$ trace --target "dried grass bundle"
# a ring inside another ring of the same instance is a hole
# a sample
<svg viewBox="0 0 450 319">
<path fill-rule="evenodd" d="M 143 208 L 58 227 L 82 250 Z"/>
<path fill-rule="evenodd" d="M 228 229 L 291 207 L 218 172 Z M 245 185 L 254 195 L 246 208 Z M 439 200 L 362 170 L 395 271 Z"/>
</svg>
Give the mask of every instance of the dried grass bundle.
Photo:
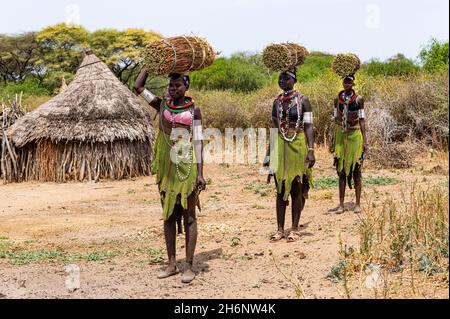
<svg viewBox="0 0 450 319">
<path fill-rule="evenodd" d="M 335 58 L 332 63 L 332 68 L 335 73 L 341 77 L 344 77 L 351 74 L 354 74 L 359 70 L 361 66 L 361 62 L 358 56 L 352 53 L 347 53 L 349 54 L 338 54 Z"/>
<path fill-rule="evenodd" d="M 207 41 L 199 37 L 187 36 L 178 36 L 150 43 L 144 50 L 144 65 L 151 75 L 168 75 L 172 73 L 185 73 L 191 71 L 199 70 L 210 66 L 214 61 L 216 57 L 216 53 Z"/>
<path fill-rule="evenodd" d="M 293 43 L 284 43 L 282 44 L 272 44 L 265 48 L 263 52 L 262 60 L 265 66 L 269 69 L 276 72 L 280 72 L 288 70 L 296 67 L 304 63 L 306 58 L 309 53 L 306 48 L 297 44 Z"/>
</svg>

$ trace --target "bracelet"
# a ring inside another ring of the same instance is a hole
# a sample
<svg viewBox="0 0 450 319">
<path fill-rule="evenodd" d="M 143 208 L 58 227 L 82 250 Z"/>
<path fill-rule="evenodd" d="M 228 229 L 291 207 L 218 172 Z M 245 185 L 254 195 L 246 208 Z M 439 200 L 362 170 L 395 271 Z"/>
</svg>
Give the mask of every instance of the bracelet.
<svg viewBox="0 0 450 319">
<path fill-rule="evenodd" d="M 306 124 L 313 124 L 313 113 L 311 112 L 304 112 L 303 117 L 303 123 Z"/>
<path fill-rule="evenodd" d="M 156 96 L 149 91 L 150 90 L 144 89 L 144 91 L 140 94 L 148 103 L 152 103 L 153 102 L 156 100 Z"/>
<path fill-rule="evenodd" d="M 308 151 L 314 151 L 314 148 L 308 148 Z"/>
</svg>

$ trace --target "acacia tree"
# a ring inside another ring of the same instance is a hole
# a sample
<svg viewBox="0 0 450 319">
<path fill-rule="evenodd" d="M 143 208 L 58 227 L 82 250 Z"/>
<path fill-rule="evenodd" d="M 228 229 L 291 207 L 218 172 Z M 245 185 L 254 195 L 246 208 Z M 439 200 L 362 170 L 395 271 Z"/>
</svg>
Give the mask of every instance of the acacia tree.
<svg viewBox="0 0 450 319">
<path fill-rule="evenodd" d="M 59 24 L 45 28 L 37 34 L 37 39 L 43 50 L 42 62 L 50 72 L 55 71 L 60 71 L 70 73 L 75 73 L 83 58 L 82 52 L 88 47 L 88 31 L 84 28 L 80 26 L 64 24 Z"/>
<path fill-rule="evenodd" d="M 9 81 L 23 80 L 30 75 L 36 76 L 44 87 L 51 92 L 57 90 L 61 84 L 62 78 L 70 82 L 83 59 L 83 51 L 89 48 L 103 61 L 107 64 L 119 79 L 125 84 L 130 85 L 139 71 L 142 50 L 150 42 L 161 39 L 161 35 L 151 31 L 145 31 L 141 29 L 129 29 L 122 31 L 111 29 L 99 30 L 91 33 L 81 26 L 62 24 L 47 27 L 36 33 L 28 33 L 17 36 L 0 35 L 0 76 L 5 84 Z"/>
<path fill-rule="evenodd" d="M 16 36 L 0 35 L 0 75 L 6 85 L 6 81 L 22 81 L 29 75 L 33 74 L 39 77 L 42 73 L 42 67 L 39 62 L 42 53 L 41 48 L 36 38 L 36 34 L 32 32 L 24 33 Z"/>
<path fill-rule="evenodd" d="M 128 29 L 123 31 L 119 31 L 114 29 L 109 29 L 105 30 L 99 30 L 90 34 L 88 42 L 91 48 L 97 55 L 101 59 L 111 68 L 116 75 L 123 83 L 127 84 L 136 72 L 141 60 L 141 52 L 148 43 L 161 39 L 161 35 L 151 31 L 145 31 L 141 29 Z"/>
</svg>

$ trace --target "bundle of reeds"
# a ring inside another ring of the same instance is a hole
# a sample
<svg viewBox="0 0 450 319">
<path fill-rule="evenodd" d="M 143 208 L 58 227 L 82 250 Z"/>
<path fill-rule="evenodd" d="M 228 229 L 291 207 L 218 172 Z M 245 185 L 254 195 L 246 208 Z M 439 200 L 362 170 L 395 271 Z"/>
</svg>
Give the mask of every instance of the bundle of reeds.
<svg viewBox="0 0 450 319">
<path fill-rule="evenodd" d="M 150 74 L 159 76 L 164 75 L 168 75 L 174 73 L 180 73 L 180 74 L 205 68 L 211 65 L 215 61 L 216 54 L 212 47 L 206 40 L 199 37 L 189 36 L 177 36 L 150 43 L 145 49 L 143 54 L 144 66 Z"/>
<path fill-rule="evenodd" d="M 334 59 L 332 63 L 332 68 L 335 73 L 341 77 L 344 77 L 349 75 L 354 74 L 359 70 L 361 66 L 361 62 L 359 58 L 356 54 L 350 53 L 346 54 L 338 54 Z"/>
<path fill-rule="evenodd" d="M 263 52 L 262 60 L 265 66 L 272 71 L 278 72 L 282 72 L 287 70 L 292 69 L 304 63 L 306 58 L 309 53 L 306 48 L 300 45 L 293 43 L 283 43 L 281 44 L 272 44 L 266 47 Z"/>
</svg>

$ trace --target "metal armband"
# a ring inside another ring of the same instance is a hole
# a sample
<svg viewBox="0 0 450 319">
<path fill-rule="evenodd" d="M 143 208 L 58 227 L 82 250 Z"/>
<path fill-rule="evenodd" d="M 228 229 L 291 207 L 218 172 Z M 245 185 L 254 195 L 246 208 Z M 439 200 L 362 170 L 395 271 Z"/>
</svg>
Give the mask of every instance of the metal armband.
<svg viewBox="0 0 450 319">
<path fill-rule="evenodd" d="M 359 111 L 358 109 L 358 116 L 360 119 L 364 119 L 365 117 L 365 113 L 364 109 L 360 109 Z"/>
<path fill-rule="evenodd" d="M 204 140 L 202 124 L 201 125 L 201 121 L 197 120 L 195 122 L 194 120 L 193 132 L 193 136 L 195 141 L 200 141 Z"/>
<path fill-rule="evenodd" d="M 151 103 L 155 101 L 157 97 L 148 90 L 147 89 L 143 89 L 145 90 L 139 95 L 141 96 L 149 103 Z"/>
<path fill-rule="evenodd" d="M 303 117 L 303 123 L 306 124 L 313 124 L 313 113 L 311 112 L 304 112 Z"/>
</svg>

